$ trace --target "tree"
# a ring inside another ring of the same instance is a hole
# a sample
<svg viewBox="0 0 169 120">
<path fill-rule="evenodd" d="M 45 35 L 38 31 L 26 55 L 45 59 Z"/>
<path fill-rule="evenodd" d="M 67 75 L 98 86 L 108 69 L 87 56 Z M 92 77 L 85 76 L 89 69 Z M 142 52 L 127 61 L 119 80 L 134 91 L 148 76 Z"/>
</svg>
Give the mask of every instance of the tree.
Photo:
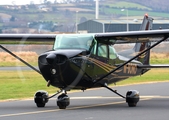
<svg viewBox="0 0 169 120">
<path fill-rule="evenodd" d="M 15 21 L 15 17 L 13 15 L 10 19 L 10 21 L 14 22 Z"/>
<path fill-rule="evenodd" d="M 87 18 L 85 17 L 81 17 L 80 19 L 80 23 L 86 22 L 87 20 Z"/>
<path fill-rule="evenodd" d="M 57 7 L 56 6 L 52 6 L 52 11 L 58 11 Z"/>
</svg>

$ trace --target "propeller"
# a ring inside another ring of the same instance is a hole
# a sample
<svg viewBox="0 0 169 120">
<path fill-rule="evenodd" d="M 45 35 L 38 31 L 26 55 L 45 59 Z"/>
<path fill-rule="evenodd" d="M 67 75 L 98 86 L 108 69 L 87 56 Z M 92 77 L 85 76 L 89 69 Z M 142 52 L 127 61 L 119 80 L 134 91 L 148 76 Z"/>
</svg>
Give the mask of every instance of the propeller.
<svg viewBox="0 0 169 120">
<path fill-rule="evenodd" d="M 47 61 L 50 65 L 53 64 L 57 56 L 56 54 L 51 53 L 45 57 L 47 58 L 46 59 Z"/>
</svg>

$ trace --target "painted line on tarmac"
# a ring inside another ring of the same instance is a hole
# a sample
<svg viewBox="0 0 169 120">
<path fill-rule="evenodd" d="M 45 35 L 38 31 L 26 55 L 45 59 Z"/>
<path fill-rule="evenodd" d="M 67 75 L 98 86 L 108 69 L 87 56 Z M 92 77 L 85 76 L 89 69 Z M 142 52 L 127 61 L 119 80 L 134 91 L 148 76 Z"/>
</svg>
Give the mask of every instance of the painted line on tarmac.
<svg viewBox="0 0 169 120">
<path fill-rule="evenodd" d="M 28 112 L 23 113 L 9 114 L 0 115 L 0 118 L 7 117 L 19 116 L 24 115 L 28 115 L 37 114 L 44 113 L 55 112 L 62 111 L 62 109 L 55 109 L 53 110 L 46 110 L 42 111 Z M 102 104 L 98 104 L 87 106 L 72 107 L 71 109 L 71 107 L 63 110 L 72 110 L 86 108 L 96 107 L 109 105 L 118 104 L 125 103 L 125 101 L 121 101 L 119 102 L 110 103 Z"/>
<path fill-rule="evenodd" d="M 107 96 L 109 97 L 101 96 L 92 96 L 90 97 L 71 97 L 69 98 L 73 100 L 84 99 L 121 99 L 121 97 L 116 96 L 118 97 L 111 97 Z M 169 96 L 162 96 L 157 95 L 153 96 L 140 96 L 141 99 L 147 99 L 160 98 L 169 98 Z"/>
<path fill-rule="evenodd" d="M 152 99 L 157 98 L 166 99 L 164 98 L 169 98 L 169 96 L 162 96 L 156 95 L 154 96 L 140 96 L 140 98 L 151 98 Z"/>
</svg>

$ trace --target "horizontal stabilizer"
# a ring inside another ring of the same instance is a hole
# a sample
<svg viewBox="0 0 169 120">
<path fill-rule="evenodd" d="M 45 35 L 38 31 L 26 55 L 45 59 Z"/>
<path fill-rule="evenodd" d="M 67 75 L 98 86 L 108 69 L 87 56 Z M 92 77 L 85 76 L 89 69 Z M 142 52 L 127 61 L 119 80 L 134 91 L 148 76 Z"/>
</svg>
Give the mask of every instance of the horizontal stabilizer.
<svg viewBox="0 0 169 120">
<path fill-rule="evenodd" d="M 160 65 L 138 65 L 138 68 L 169 68 L 169 64 L 165 65 L 167 64 L 162 64 Z"/>
</svg>

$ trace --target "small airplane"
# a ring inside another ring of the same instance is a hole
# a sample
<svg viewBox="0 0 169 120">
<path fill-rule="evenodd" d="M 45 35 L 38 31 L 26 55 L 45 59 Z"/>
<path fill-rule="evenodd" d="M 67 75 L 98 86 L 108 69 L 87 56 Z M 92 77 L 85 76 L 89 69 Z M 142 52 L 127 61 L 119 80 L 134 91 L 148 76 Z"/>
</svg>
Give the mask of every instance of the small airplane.
<svg viewBox="0 0 169 120">
<path fill-rule="evenodd" d="M 104 87 L 108 89 L 121 97 L 125 99 L 129 107 L 135 107 L 140 99 L 138 90 L 131 90 L 127 91 L 126 96 L 122 95 L 108 86 L 110 84 L 115 83 L 128 78 L 131 77 L 144 74 L 152 68 L 169 68 L 169 65 L 150 65 L 149 61 L 150 59 L 150 50 L 162 42 L 167 40 L 169 37 L 169 30 L 151 30 L 152 28 L 153 19 L 147 15 L 145 15 L 141 26 L 139 31 L 124 32 L 104 33 L 82 34 L 30 34 L 32 35 L 24 34 L 0 34 L 0 40 L 11 40 L 34 41 L 54 41 L 53 49 L 49 51 L 45 52 L 40 55 L 38 59 L 38 63 L 39 69 L 35 68 L 25 61 L 17 56 L 13 53 L 1 45 L 0 47 L 7 52 L 24 63 L 43 76 L 47 83 L 47 87 L 51 85 L 60 89 L 60 90 L 50 97 L 47 92 L 43 90 L 40 90 L 35 93 L 34 100 L 38 108 L 39 107 L 45 107 L 45 106 L 49 99 L 57 95 L 59 95 L 57 100 L 57 104 L 60 109 L 65 109 L 70 104 L 70 100 L 66 92 L 73 89 L 86 90 L 91 88 Z M 113 45 L 118 44 L 123 44 L 125 43 L 135 43 L 135 45 L 132 49 L 126 50 L 117 53 Z M 150 42 L 154 42 L 152 46 Z"/>
</svg>

